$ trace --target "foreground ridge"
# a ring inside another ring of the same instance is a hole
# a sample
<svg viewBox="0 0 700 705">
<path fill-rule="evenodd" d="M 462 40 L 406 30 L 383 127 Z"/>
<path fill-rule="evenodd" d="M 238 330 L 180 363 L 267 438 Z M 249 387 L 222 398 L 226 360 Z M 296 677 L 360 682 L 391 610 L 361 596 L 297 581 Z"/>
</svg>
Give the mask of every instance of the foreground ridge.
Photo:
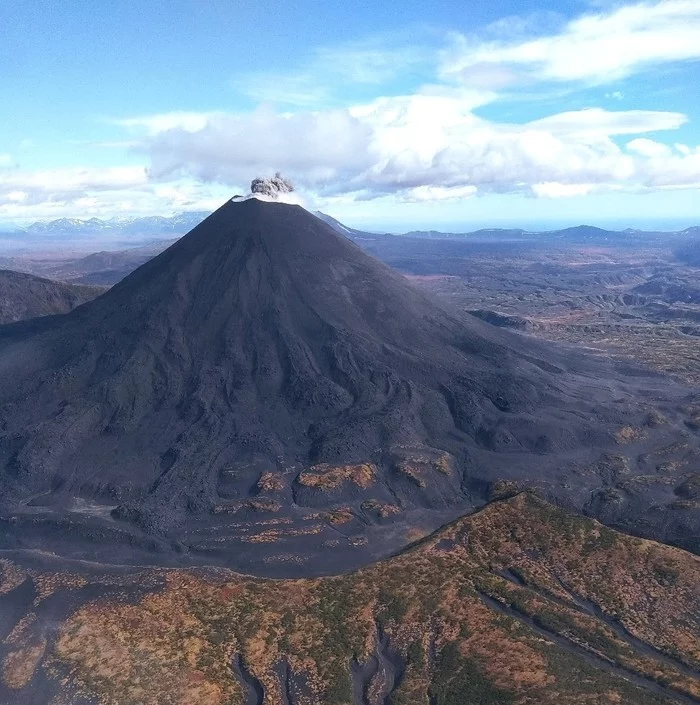
<svg viewBox="0 0 700 705">
<path fill-rule="evenodd" d="M 315 703 L 551 703 L 691 703 L 700 700 L 700 559 L 681 550 L 615 532 L 590 519 L 569 514 L 529 494 L 520 494 L 459 520 L 400 555 L 345 576 L 299 580 L 263 580 L 221 570 L 152 570 L 122 575 L 107 572 L 84 575 L 27 570 L 5 560 L 0 588 L 0 611 L 7 616 L 18 609 L 12 600 L 35 600 L 35 617 L 18 621 L 4 645 L 2 695 L 19 704 L 24 694 L 43 688 L 47 698 L 58 678 L 70 704 L 87 697 L 105 705 L 179 703 L 263 703 L 267 705 Z M 60 602 L 73 605 L 60 623 L 55 637 L 46 638 L 42 623 Z"/>
</svg>

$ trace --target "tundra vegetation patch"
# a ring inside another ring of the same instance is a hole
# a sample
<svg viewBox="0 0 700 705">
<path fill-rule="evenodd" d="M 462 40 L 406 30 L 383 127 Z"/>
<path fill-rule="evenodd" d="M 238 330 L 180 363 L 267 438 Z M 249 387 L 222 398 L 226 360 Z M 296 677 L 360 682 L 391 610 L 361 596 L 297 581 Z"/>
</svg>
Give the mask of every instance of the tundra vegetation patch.
<svg viewBox="0 0 700 705">
<path fill-rule="evenodd" d="M 593 520 L 567 513 L 525 492 L 456 521 L 398 556 L 343 576 L 311 579 L 265 580 L 221 570 L 152 570 L 92 578 L 105 593 L 76 605 L 59 624 L 48 644 L 42 638 L 41 617 L 18 623 L 3 643 L 2 681 L 5 695 L 17 703 L 31 702 L 31 684 L 64 689 L 66 703 L 96 702 L 101 705 L 224 704 L 451 704 L 464 703 L 623 704 L 693 703 L 700 698 L 700 558 L 679 549 L 618 533 Z M 2 608 L 23 585 L 32 584 L 40 591 L 34 602 L 37 615 L 58 597 L 85 591 L 85 578 L 26 569 L 4 562 Z M 139 596 L 131 592 L 136 584 L 147 587 Z"/>
</svg>

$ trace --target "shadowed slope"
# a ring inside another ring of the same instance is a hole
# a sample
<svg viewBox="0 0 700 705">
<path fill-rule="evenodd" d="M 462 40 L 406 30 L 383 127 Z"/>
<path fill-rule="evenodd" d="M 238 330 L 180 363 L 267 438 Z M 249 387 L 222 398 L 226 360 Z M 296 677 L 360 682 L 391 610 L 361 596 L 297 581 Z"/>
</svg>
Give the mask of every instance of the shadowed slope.
<svg viewBox="0 0 700 705">
<path fill-rule="evenodd" d="M 76 307 L 99 296 L 105 290 L 100 287 L 85 286 L 62 283 L 23 273 L 0 269 L 0 325 L 42 316 L 67 313 Z"/>
</svg>

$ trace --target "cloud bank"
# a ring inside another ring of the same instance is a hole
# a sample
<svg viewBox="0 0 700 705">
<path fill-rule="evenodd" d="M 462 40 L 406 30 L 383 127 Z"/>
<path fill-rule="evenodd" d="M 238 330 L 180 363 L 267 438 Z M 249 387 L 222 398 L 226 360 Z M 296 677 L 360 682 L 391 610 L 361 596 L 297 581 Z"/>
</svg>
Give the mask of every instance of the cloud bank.
<svg viewBox="0 0 700 705">
<path fill-rule="evenodd" d="M 642 135 L 678 129 L 688 120 L 682 113 L 655 111 L 609 111 L 597 108 L 560 113 L 523 124 L 496 123 L 476 116 L 470 96 L 452 95 L 425 94 L 380 99 L 372 103 L 343 110 L 285 113 L 262 110 L 246 115 L 218 115 L 199 130 L 171 129 L 144 140 L 143 148 L 151 158 L 150 178 L 163 181 L 186 174 L 200 180 L 233 185 L 242 183 L 252 173 L 269 172 L 279 167 L 308 189 L 326 196 L 350 194 L 365 200 L 392 194 L 407 200 L 462 198 L 482 193 L 523 193 L 540 198 L 612 190 L 643 191 L 660 188 L 700 188 L 699 148 L 686 145 L 666 146 Z"/>
</svg>

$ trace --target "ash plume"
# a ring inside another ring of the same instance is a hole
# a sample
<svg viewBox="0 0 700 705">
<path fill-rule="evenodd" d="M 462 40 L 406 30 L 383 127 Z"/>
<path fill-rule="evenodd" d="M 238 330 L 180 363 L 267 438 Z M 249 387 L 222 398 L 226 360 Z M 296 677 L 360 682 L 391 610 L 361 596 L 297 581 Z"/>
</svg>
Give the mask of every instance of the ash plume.
<svg viewBox="0 0 700 705">
<path fill-rule="evenodd" d="M 278 172 L 271 178 L 258 177 L 252 180 L 250 190 L 252 194 L 259 194 L 274 198 L 278 198 L 280 194 L 287 194 L 295 191 L 294 185 L 287 179 Z"/>
</svg>

